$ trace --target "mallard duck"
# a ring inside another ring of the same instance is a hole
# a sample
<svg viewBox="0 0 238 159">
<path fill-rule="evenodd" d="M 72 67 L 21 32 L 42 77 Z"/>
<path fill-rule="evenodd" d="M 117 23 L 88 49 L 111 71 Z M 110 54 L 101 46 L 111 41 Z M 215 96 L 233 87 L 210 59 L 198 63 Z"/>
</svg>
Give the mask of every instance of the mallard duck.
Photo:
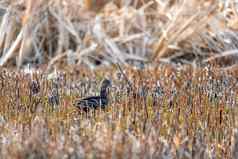
<svg viewBox="0 0 238 159">
<path fill-rule="evenodd" d="M 74 104 L 74 106 L 86 112 L 91 109 L 96 109 L 100 107 L 100 108 L 105 109 L 108 103 L 108 89 L 110 85 L 111 87 L 111 81 L 107 79 L 104 79 L 102 82 L 101 86 L 100 95 L 98 96 L 94 96 L 88 97 L 81 99 L 77 99 Z"/>
</svg>

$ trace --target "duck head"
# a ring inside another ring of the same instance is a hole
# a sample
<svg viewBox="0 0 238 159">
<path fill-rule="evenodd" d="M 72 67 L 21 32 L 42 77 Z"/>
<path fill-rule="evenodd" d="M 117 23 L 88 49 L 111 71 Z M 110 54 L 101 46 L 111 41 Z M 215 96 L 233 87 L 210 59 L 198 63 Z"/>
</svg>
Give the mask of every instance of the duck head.
<svg viewBox="0 0 238 159">
<path fill-rule="evenodd" d="M 105 97 L 107 97 L 108 93 L 109 86 L 110 88 L 112 86 L 112 82 L 110 80 L 106 79 L 105 78 L 102 82 L 101 87 L 100 96 Z"/>
</svg>

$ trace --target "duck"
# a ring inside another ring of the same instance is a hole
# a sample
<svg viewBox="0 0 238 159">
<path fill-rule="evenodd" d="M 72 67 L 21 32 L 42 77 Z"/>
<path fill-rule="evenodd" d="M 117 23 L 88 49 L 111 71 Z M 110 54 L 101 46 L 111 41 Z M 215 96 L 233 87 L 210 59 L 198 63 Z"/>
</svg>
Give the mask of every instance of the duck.
<svg viewBox="0 0 238 159">
<path fill-rule="evenodd" d="M 100 95 L 98 96 L 92 96 L 80 99 L 76 99 L 76 100 L 73 105 L 77 108 L 86 112 L 88 112 L 90 110 L 94 109 L 94 110 L 98 108 L 105 109 L 109 102 L 108 95 L 109 92 L 108 89 L 111 85 L 112 86 L 111 80 L 107 79 L 104 79 L 101 84 L 100 93 Z"/>
</svg>

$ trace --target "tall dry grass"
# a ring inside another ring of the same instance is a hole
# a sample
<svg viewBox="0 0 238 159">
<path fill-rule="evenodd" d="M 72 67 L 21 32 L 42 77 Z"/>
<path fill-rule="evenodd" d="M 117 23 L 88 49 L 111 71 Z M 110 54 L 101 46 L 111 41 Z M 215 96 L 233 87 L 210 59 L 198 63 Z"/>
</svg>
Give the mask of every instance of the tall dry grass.
<svg viewBox="0 0 238 159">
<path fill-rule="evenodd" d="M 77 72 L 56 72 L 56 78 L 47 79 L 46 75 L 41 73 L 29 75 L 22 72 L 16 72 L 5 70 L 0 71 L 0 157 L 8 159 L 43 158 L 115 158 L 167 158 L 190 159 L 237 158 L 238 141 L 237 132 L 237 99 L 238 87 L 236 77 L 237 73 L 226 72 L 208 67 L 204 69 L 195 69 L 188 67 L 181 70 L 176 70 L 172 67 L 162 66 L 155 70 L 147 69 L 142 71 L 128 68 L 126 72 L 134 88 L 134 92 L 128 92 L 128 85 L 113 69 L 99 70 L 90 72 L 88 67 Z M 99 83 L 107 74 L 113 82 L 113 86 L 110 90 L 110 103 L 104 111 L 99 109 L 86 114 L 73 107 L 72 103 L 78 98 L 97 94 L 99 89 Z M 52 102 L 52 92 L 55 88 L 59 92 L 59 105 Z M 34 88 L 32 83 L 39 86 Z"/>
<path fill-rule="evenodd" d="M 158 62 L 164 62 L 168 63 L 179 62 L 198 66 L 198 64 L 217 61 L 229 61 L 224 67 L 232 68 L 236 65 L 237 43 L 236 28 L 237 30 L 237 7 L 235 1 L 209 0 L 195 1 L 197 0 L 174 0 L 164 1 L 160 0 L 142 1 L 138 0 L 132 1 L 109 1 L 99 0 L 95 1 L 89 0 L 81 1 L 69 0 L 71 1 L 43 0 L 36 1 L 30 0 L 13 1 L 7 0 L 3 0 L 0 4 L 1 11 L 0 44 L 0 66 L 16 65 L 19 67 L 26 63 L 41 64 L 49 64 L 49 69 L 56 64 L 76 64 L 83 63 L 93 68 L 97 64 L 105 64 L 119 62 L 123 64 L 131 64 L 144 63 L 156 66 Z"/>
</svg>

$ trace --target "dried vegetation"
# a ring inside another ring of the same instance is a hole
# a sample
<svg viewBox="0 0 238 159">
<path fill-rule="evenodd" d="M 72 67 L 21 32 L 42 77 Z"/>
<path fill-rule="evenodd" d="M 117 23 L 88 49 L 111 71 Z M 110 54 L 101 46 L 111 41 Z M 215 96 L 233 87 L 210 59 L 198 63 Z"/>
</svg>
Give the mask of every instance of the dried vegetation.
<svg viewBox="0 0 238 159">
<path fill-rule="evenodd" d="M 15 72 L 9 72 L 5 70 L 0 72 L 1 81 L 0 86 L 0 139 L 1 143 L 0 150 L 0 156 L 4 158 L 63 158 L 99 158 L 198 158 L 237 158 L 237 122 L 237 93 L 238 87 L 234 72 L 226 72 L 208 67 L 204 69 L 193 69 L 189 67 L 177 71 L 170 66 L 161 66 L 155 71 L 148 70 L 140 71 L 128 68 L 126 73 L 135 91 L 131 91 L 120 73 L 110 69 L 105 71 L 101 69 L 91 73 L 87 70 L 74 71 L 79 73 L 58 72 L 50 78 L 46 75 L 41 73 L 35 74 L 30 74 Z M 98 94 L 100 81 L 107 75 L 113 82 L 113 86 L 110 91 L 110 104 L 105 111 L 99 109 L 86 114 L 73 107 L 72 103 L 77 98 Z"/>
<path fill-rule="evenodd" d="M 235 1 L 209 0 L 153 0 L 110 1 L 72 0 L 2 0 L 0 4 L 0 66 L 4 66 L 10 69 L 0 69 L 0 158 L 98 158 L 191 158 L 195 159 L 206 158 L 238 158 L 238 122 L 237 97 L 238 91 L 237 78 L 237 53 L 238 41 L 237 34 L 238 18 L 237 7 Z M 105 111 L 101 110 L 91 111 L 87 114 L 81 112 L 73 107 L 72 103 L 78 98 L 97 94 L 99 90 L 99 83 L 105 76 L 114 82 L 110 92 L 110 104 Z M 23 67 L 29 63 L 41 69 L 34 71 L 28 67 L 24 70 L 10 70 L 11 66 Z M 55 68 L 65 68 L 65 72 L 60 72 Z M 51 71 L 55 70 L 50 74 L 45 74 L 44 69 Z M 189 64 L 176 68 L 178 63 Z M 209 63 L 220 67 L 210 67 Z M 136 69 L 130 66 L 136 66 L 141 69 Z M 77 64 L 76 68 L 71 66 Z"/>
<path fill-rule="evenodd" d="M 219 61 L 223 61 L 223 67 L 232 68 L 236 66 L 237 42 L 237 7 L 235 1 L 209 0 L 174 0 L 166 1 L 160 0 L 128 1 L 86 0 L 78 1 L 40 0 L 36 2 L 32 0 L 23 0 L 17 1 L 5 0 L 0 2 L 1 14 L 0 41 L 0 66 L 16 64 L 19 67 L 26 63 L 41 64 L 49 64 L 48 69 L 57 63 L 62 64 L 80 64 L 84 63 L 92 68 L 96 65 L 113 63 L 118 62 L 125 64 L 134 64 L 143 63 L 150 64 L 154 67 L 158 62 L 192 64 L 195 66 L 209 62 Z"/>
</svg>

